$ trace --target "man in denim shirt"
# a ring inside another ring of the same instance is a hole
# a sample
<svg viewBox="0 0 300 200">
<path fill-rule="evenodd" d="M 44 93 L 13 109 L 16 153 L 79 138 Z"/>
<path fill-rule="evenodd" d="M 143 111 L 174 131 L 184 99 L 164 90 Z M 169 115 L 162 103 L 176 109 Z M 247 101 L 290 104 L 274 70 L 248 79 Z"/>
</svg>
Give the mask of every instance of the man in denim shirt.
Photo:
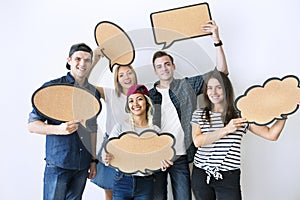
<svg viewBox="0 0 300 200">
<path fill-rule="evenodd" d="M 161 128 L 162 132 L 169 132 L 173 134 L 176 140 L 175 146 L 176 154 L 176 158 L 173 165 L 165 171 L 159 172 L 155 174 L 154 194 L 154 200 L 163 200 L 167 199 L 167 178 L 169 173 L 171 180 L 174 200 L 190 200 L 192 195 L 191 194 L 190 179 L 189 162 L 193 161 L 195 150 L 195 148 L 192 142 L 191 124 L 190 123 L 193 111 L 196 109 L 197 99 L 197 95 L 201 94 L 204 83 L 204 78 L 205 74 L 182 79 L 175 79 L 174 76 L 175 64 L 172 56 L 163 51 L 158 51 L 153 56 L 153 60 L 152 61 L 156 75 L 159 77 L 159 81 L 155 83 L 153 88 L 149 91 L 149 95 L 153 102 L 155 113 L 154 111 L 153 123 Z M 219 37 L 218 28 L 215 22 L 212 20 L 202 26 L 202 31 L 210 33 L 217 51 L 216 65 L 218 70 L 228 74 L 226 61 L 221 41 Z"/>
<path fill-rule="evenodd" d="M 41 114 L 34 108 L 29 117 L 28 130 L 33 133 L 46 135 L 46 165 L 44 173 L 44 200 L 66 200 L 64 199 L 81 200 L 87 178 L 93 178 L 96 174 L 96 165 L 98 161 L 95 157 L 96 147 L 97 115 L 86 122 L 86 128 L 79 124 L 80 119 L 63 123 L 63 122 L 51 119 Z M 70 71 L 67 75 L 62 77 L 45 83 L 42 87 L 44 87 L 55 84 L 67 84 L 87 90 L 93 94 L 100 102 L 100 94 L 95 87 L 90 84 L 87 79 L 91 68 L 93 53 L 90 47 L 83 43 L 79 43 L 72 46 L 69 53 L 66 66 Z"/>
</svg>

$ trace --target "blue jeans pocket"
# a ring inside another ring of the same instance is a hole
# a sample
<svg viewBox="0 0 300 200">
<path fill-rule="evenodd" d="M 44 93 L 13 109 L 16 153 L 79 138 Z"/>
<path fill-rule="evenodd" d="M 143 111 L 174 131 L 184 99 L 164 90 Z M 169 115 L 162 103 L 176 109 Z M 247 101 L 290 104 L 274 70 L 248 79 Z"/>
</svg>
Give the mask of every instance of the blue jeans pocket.
<svg viewBox="0 0 300 200">
<path fill-rule="evenodd" d="M 50 163 L 46 163 L 46 168 L 56 168 L 56 166 Z"/>
<path fill-rule="evenodd" d="M 115 175 L 114 180 L 117 181 L 121 180 L 124 176 L 124 173 L 117 171 Z"/>
</svg>

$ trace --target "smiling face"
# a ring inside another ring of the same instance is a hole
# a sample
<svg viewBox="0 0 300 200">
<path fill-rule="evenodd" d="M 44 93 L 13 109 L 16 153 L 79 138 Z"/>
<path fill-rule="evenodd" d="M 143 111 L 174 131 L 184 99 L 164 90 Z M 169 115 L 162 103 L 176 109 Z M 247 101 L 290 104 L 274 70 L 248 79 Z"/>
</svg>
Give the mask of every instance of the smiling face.
<svg viewBox="0 0 300 200">
<path fill-rule="evenodd" d="M 122 88 L 127 90 L 130 87 L 135 84 L 137 83 L 135 74 L 130 67 L 126 66 L 121 66 L 118 71 L 117 77 L 118 75 L 118 81 Z"/>
<path fill-rule="evenodd" d="M 130 110 L 131 113 L 136 116 L 140 116 L 145 115 L 146 118 L 147 102 L 147 101 L 144 95 L 143 94 L 135 93 L 137 94 L 133 94 L 128 97 L 128 106 Z"/>
<path fill-rule="evenodd" d="M 169 56 L 161 56 L 163 57 L 156 58 L 153 64 L 154 64 L 154 67 L 156 75 L 159 77 L 160 81 L 169 81 L 173 79 L 174 72 L 175 68 L 175 66 L 172 62 Z"/>
<path fill-rule="evenodd" d="M 224 94 L 223 89 L 219 81 L 215 78 L 212 78 L 208 80 L 207 87 L 207 95 L 209 100 L 215 105 L 219 104 L 219 105 L 223 103 L 224 99 Z"/>
<path fill-rule="evenodd" d="M 83 79 L 87 77 L 91 69 L 92 63 L 92 61 L 91 54 L 87 52 L 83 51 L 75 51 L 67 60 L 68 64 L 70 65 L 71 73 L 75 79 L 80 78 L 78 79 Z"/>
</svg>

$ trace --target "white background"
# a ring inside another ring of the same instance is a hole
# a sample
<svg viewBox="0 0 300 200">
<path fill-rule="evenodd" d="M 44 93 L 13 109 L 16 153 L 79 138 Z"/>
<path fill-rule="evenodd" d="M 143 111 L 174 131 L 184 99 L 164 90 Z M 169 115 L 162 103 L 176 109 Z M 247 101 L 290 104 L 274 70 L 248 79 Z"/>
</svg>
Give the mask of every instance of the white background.
<svg viewBox="0 0 300 200">
<path fill-rule="evenodd" d="M 119 1 L 115 0 L 104 1 L 96 0 L 34 0 L 20 1 L 14 0 L 2 1 L 0 11 L 0 23 L 1 29 L 0 46 L 2 74 L 0 80 L 2 93 L 0 103 L 2 109 L 1 122 L 2 127 L 0 145 L 1 150 L 0 183 L 0 199 L 8 199 L 13 200 L 26 199 L 35 200 L 42 199 L 44 145 L 45 137 L 33 134 L 29 134 L 26 127 L 28 114 L 31 110 L 31 94 L 44 82 L 64 75 L 67 71 L 65 67 L 66 58 L 70 47 L 73 43 L 84 42 L 95 49 L 94 29 L 97 23 L 104 20 L 113 22 L 127 31 L 131 31 L 144 28 L 151 29 L 150 13 L 200 3 L 202 1 L 190 0 L 150 0 Z M 300 37 L 299 12 L 300 4 L 298 0 L 253 0 L 249 1 L 231 0 L 210 0 L 209 3 L 212 15 L 219 26 L 221 35 L 236 96 L 241 95 L 249 86 L 261 84 L 270 77 L 281 77 L 291 74 L 300 76 L 299 55 Z M 248 200 L 264 200 L 268 199 L 277 200 L 285 199 L 292 200 L 300 199 L 300 192 L 299 188 L 300 176 L 299 169 L 300 159 L 298 151 L 300 142 L 299 125 L 300 111 L 290 116 L 282 135 L 277 142 L 270 142 L 257 137 L 250 133 L 246 135 L 243 142 L 242 156 L 242 183 L 243 199 Z M 93 200 L 104 198 L 102 190 L 88 181 L 84 195 L 84 199 Z M 192 39 L 194 43 L 200 44 L 212 61 L 215 57 L 215 50 L 209 37 Z M 137 59 L 145 65 L 151 64 L 151 56 L 144 56 L 140 55 Z M 104 85 L 111 86 L 109 82 L 104 81 Z"/>
</svg>

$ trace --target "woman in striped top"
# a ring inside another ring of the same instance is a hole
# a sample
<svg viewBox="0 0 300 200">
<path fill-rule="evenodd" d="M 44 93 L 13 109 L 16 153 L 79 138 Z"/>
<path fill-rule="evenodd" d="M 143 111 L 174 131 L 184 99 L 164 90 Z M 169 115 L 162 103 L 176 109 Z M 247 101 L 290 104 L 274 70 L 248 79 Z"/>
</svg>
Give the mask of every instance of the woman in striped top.
<svg viewBox="0 0 300 200">
<path fill-rule="evenodd" d="M 248 125 L 246 118 L 240 118 L 234 107 L 234 94 L 232 85 L 227 76 L 223 73 L 215 70 L 211 72 L 207 75 L 204 90 L 204 99 L 205 105 L 203 109 L 196 110 L 193 114 L 191 124 L 192 124 L 193 142 L 198 149 L 194 157 L 194 165 L 192 175 L 192 189 L 196 199 L 199 200 L 206 199 L 204 200 L 223 199 L 237 200 L 241 199 L 240 178 L 240 155 L 241 139 L 248 129 L 253 133 L 268 140 L 275 141 L 277 140 L 285 124 L 285 120 L 277 120 L 271 127 L 265 126 L 259 126 L 254 124 Z"/>
</svg>

